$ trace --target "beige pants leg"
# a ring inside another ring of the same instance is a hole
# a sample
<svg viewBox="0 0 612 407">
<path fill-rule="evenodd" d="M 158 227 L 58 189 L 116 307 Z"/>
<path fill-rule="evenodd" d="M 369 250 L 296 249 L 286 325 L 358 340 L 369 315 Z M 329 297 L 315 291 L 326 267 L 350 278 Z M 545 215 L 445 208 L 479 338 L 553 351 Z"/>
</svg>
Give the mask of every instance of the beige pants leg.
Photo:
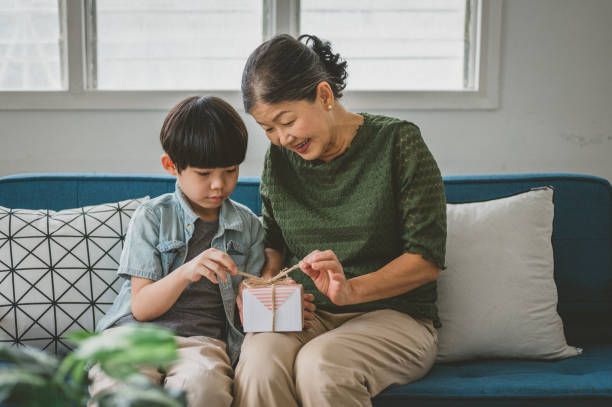
<svg viewBox="0 0 612 407">
<path fill-rule="evenodd" d="M 434 363 L 437 350 L 437 333 L 431 322 L 421 322 L 403 313 L 391 310 L 380 310 L 363 314 L 349 320 L 337 328 L 317 337 L 305 345 L 299 352 L 295 362 L 296 391 L 303 407 L 316 406 L 371 406 L 371 399 L 389 386 L 405 384 L 422 378 L 430 369 Z"/>
<path fill-rule="evenodd" d="M 371 399 L 388 386 L 408 383 L 424 376 L 433 365 L 437 348 L 437 334 L 431 322 L 419 321 L 405 314 L 390 309 L 365 313 L 335 314 L 317 311 L 313 329 L 300 333 L 272 333 L 249 335 L 244 343 L 234 382 L 235 403 L 239 406 L 371 406 Z"/>
<path fill-rule="evenodd" d="M 178 351 L 179 359 L 166 370 L 165 374 L 150 368 L 140 370 L 154 382 L 163 384 L 164 387 L 182 390 L 186 392 L 189 406 L 193 407 L 202 406 L 230 406 L 232 402 L 232 370 L 229 358 L 226 352 L 226 343 L 212 338 L 199 336 L 191 337 L 177 337 Z M 105 375 L 97 365 L 90 370 L 89 376 L 92 381 L 89 390 L 92 397 L 122 383 Z"/>
</svg>

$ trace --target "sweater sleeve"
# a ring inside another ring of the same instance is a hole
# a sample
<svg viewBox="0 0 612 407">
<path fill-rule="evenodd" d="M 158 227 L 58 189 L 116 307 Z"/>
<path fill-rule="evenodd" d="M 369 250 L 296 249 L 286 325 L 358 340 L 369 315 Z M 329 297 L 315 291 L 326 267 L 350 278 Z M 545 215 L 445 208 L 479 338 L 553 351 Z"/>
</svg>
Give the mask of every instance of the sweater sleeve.
<svg viewBox="0 0 612 407">
<path fill-rule="evenodd" d="M 445 269 L 446 230 L 446 201 L 444 187 L 440 171 L 434 158 L 422 138 L 418 126 L 408 122 L 403 122 L 398 129 L 395 140 L 393 165 L 395 188 L 398 199 L 398 206 L 401 226 L 400 230 L 402 242 L 402 248 L 405 253 L 411 253 L 420 254 L 424 259 L 434 262 L 440 269 Z"/>
<path fill-rule="evenodd" d="M 270 189 L 274 187 L 276 181 L 272 172 L 271 147 L 268 150 L 265 157 L 264 166 L 260 188 L 260 192 L 262 203 L 262 217 L 264 233 L 264 248 L 271 248 L 283 252 L 284 247 L 285 245 L 281 230 L 274 217 L 274 213 L 270 199 Z"/>
</svg>

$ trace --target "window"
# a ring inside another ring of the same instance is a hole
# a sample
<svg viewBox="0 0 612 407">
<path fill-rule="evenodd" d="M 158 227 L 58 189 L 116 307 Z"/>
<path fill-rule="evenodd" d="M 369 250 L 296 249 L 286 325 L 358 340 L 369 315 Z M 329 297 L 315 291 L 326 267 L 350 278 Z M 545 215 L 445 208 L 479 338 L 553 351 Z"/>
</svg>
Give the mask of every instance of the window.
<svg viewBox="0 0 612 407">
<path fill-rule="evenodd" d="M 350 109 L 496 108 L 501 8 L 500 0 L 280 0 L 0 0 L 0 109 L 142 109 L 165 110 L 187 95 L 214 93 L 240 108 L 240 77 L 246 58 L 261 41 L 278 33 L 311 33 L 331 41 L 334 47 L 349 63 L 349 80 L 344 99 Z"/>
<path fill-rule="evenodd" d="M 212 90 L 239 90 L 242 69 L 250 52 L 263 41 L 262 16 L 262 2 L 250 0 L 154 0 L 98 0 L 89 4 L 88 13 L 92 22 L 87 29 L 87 40 L 90 70 L 88 87 L 92 89 L 115 90 L 203 89 Z"/>
<path fill-rule="evenodd" d="M 59 4 L 57 1 L 39 0 L 0 0 L 0 90 L 60 90 L 65 88 L 63 69 L 63 55 L 65 42 L 62 33 Z"/>
<path fill-rule="evenodd" d="M 433 1 L 429 0 L 382 0 L 376 1 L 334 0 L 301 0 L 300 32 L 314 33 L 331 41 L 333 45 L 349 63 L 350 86 L 354 90 L 455 90 L 474 89 L 474 74 L 472 60 L 476 58 L 475 36 L 471 35 L 477 28 L 477 2 L 458 0 Z"/>
</svg>

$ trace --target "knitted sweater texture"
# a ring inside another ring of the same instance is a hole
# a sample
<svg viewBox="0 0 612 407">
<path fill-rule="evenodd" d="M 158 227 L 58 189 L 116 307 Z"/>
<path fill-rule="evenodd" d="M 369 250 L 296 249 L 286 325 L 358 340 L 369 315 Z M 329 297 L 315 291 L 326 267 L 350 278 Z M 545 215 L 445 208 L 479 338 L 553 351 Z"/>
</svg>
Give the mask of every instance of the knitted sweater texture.
<svg viewBox="0 0 612 407">
<path fill-rule="evenodd" d="M 261 185 L 266 246 L 283 252 L 285 266 L 291 266 L 314 250 L 333 250 L 341 263 L 348 279 L 376 271 L 404 253 L 416 253 L 444 269 L 446 234 L 446 203 L 443 183 L 437 164 L 423 140 L 418 127 L 409 122 L 383 116 L 361 113 L 364 118 L 348 150 L 328 163 L 320 160 L 307 161 L 292 151 L 273 145 L 267 151 Z M 435 325 L 440 326 L 435 302 L 437 297 L 435 280 L 401 295 L 370 302 L 338 307 L 317 289 L 309 277 L 297 269 L 290 276 L 304 287 L 304 291 L 315 295 L 315 303 L 320 309 L 332 312 L 354 312 L 390 308 L 409 314 L 415 317 L 432 319 Z"/>
</svg>

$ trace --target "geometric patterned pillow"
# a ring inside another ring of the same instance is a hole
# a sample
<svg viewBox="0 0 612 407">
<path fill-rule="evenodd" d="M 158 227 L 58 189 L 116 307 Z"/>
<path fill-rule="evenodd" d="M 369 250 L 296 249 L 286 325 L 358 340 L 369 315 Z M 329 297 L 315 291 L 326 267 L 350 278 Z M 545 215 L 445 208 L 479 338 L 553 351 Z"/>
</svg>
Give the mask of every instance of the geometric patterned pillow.
<svg viewBox="0 0 612 407">
<path fill-rule="evenodd" d="M 116 274 L 125 236 L 132 214 L 141 203 L 149 199 L 148 197 L 60 211 L 0 208 L 0 342 L 32 346 L 59 354 L 65 354 L 72 347 L 62 338 L 67 332 L 83 330 L 94 331 L 98 320 L 105 314 L 118 293 L 121 283 Z"/>
</svg>

